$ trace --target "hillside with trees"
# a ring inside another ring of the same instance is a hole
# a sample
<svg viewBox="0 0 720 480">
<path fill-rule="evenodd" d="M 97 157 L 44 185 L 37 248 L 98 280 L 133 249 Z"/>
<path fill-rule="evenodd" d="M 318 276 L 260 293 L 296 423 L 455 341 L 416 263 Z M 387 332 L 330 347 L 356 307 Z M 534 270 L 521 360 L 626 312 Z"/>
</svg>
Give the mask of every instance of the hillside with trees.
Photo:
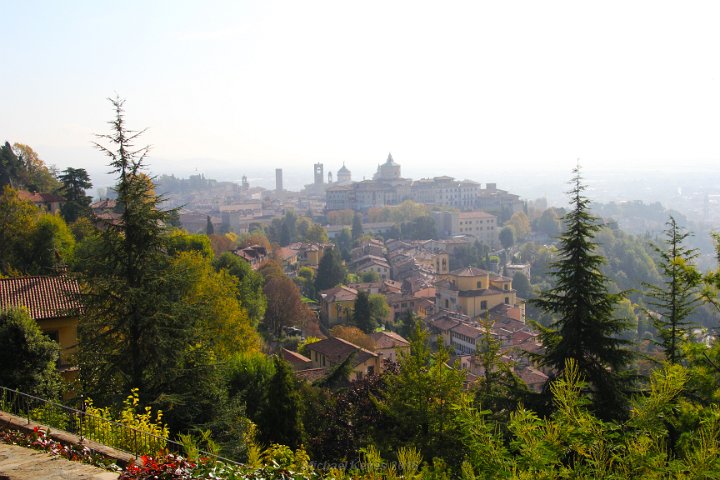
<svg viewBox="0 0 720 480">
<path fill-rule="evenodd" d="M 443 334 L 428 329 L 422 315 L 409 310 L 393 320 L 377 272 L 347 273 L 351 250 L 369 239 L 358 214 L 335 220 L 349 222 L 333 244 L 311 216 L 287 211 L 259 229 L 240 235 L 186 232 L 171 225 L 172 209 L 166 208 L 148 171 L 143 135 L 127 126 L 123 99 L 113 98 L 110 132 L 99 136 L 97 145 L 115 175 L 116 216 L 94 216 L 88 202 L 89 179 L 80 170 L 66 169 L 55 186 L 68 201 L 62 214 L 51 214 L 19 196 L 17 186 L 40 185 L 45 174 L 27 149 L 2 148 L 0 215 L 0 273 L 4 277 L 68 275 L 79 282 L 81 307 L 76 384 L 62 385 L 57 367 L 58 349 L 23 308 L 0 310 L 0 384 L 54 400 L 83 397 L 87 409 L 128 424 L 143 417 L 144 427 L 164 440 L 180 439 L 193 459 L 185 464 L 163 451 L 143 465 L 128 466 L 122 478 L 428 478 L 715 478 L 720 476 L 720 344 L 716 341 L 720 268 L 699 272 L 688 232 L 670 216 L 662 236 L 653 240 L 628 234 L 595 214 L 579 168 L 573 172 L 568 208 L 508 214 L 502 251 L 474 242 L 458 248 L 450 258 L 450 268 L 475 266 L 495 272 L 512 263 L 529 263 L 531 276 L 515 272 L 511 288 L 529 300 L 528 317 L 537 322 L 541 347 L 518 358 L 549 380 L 534 390 L 515 374 L 501 338 L 492 334 L 492 318 L 481 318 L 484 330 L 474 354 L 460 356 L 435 340 Z M 432 236 L 428 207 L 408 203 L 368 212 L 368 219 L 397 221 L 408 239 Z M 329 327 L 318 322 L 321 293 L 347 283 L 356 279 L 345 322 Z M 298 241 L 323 249 L 314 266 L 288 267 L 277 252 Z M 403 353 L 373 369 L 353 370 L 359 362 L 383 357 L 372 351 L 383 336 L 403 342 Z M 326 368 L 297 369 L 295 365 L 334 359 L 340 349 L 351 352 Z M 239 463 L 221 463 L 199 454 L 198 444 Z M 460 363 L 470 357 L 483 367 L 480 375 L 471 375 Z M 250 246 L 267 257 L 256 264 L 241 255 Z M 409 286 L 394 282 L 398 297 Z"/>
</svg>

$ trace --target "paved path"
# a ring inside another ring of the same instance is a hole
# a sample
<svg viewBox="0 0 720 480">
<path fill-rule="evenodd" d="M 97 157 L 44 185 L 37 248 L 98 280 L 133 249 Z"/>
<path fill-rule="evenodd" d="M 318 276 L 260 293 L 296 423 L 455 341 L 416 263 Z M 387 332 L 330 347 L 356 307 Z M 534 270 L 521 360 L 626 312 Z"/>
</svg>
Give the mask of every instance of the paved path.
<svg viewBox="0 0 720 480">
<path fill-rule="evenodd" d="M 115 480 L 120 475 L 80 462 L 67 460 L 63 458 L 54 457 L 44 452 L 18 446 L 0 443 L 0 480 Z"/>
</svg>

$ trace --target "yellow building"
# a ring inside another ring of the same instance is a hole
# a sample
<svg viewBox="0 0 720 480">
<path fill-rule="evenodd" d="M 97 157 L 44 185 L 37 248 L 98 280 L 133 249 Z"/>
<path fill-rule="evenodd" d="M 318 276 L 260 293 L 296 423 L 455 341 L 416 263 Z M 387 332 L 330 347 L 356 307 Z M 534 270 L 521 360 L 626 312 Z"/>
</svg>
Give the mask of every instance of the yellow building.
<svg viewBox="0 0 720 480">
<path fill-rule="evenodd" d="M 354 304 L 358 294 L 358 290 L 342 285 L 320 292 L 320 298 L 321 316 L 328 326 L 332 326 L 339 323 L 347 323 L 352 317 L 354 310 Z"/>
<path fill-rule="evenodd" d="M 441 280 L 436 283 L 436 308 L 442 308 L 462 313 L 472 318 L 484 316 L 491 310 L 502 305 L 516 306 L 522 310 L 524 319 L 524 304 L 517 299 L 516 292 L 512 287 L 512 279 L 473 267 L 466 267 L 441 276 Z"/>
<path fill-rule="evenodd" d="M 412 255 L 412 256 L 417 264 L 423 266 L 439 275 L 449 274 L 449 256 L 447 252 L 433 252 L 426 250 L 421 250 Z"/>
<path fill-rule="evenodd" d="M 374 345 L 373 352 L 379 355 L 382 360 L 388 360 L 392 362 L 398 362 L 402 356 L 410 354 L 410 342 L 395 332 L 387 331 L 370 333 L 369 335 Z"/>
<path fill-rule="evenodd" d="M 31 276 L 24 277 L 0 279 L 0 309 L 17 308 L 24 307 L 35 321 L 43 332 L 58 343 L 60 347 L 60 357 L 58 361 L 58 369 L 66 381 L 75 380 L 77 373 L 77 369 L 74 357 L 77 350 L 78 338 L 77 334 L 80 305 L 78 300 L 79 286 L 76 280 L 66 276 Z"/>
<path fill-rule="evenodd" d="M 329 243 L 304 243 L 299 242 L 288 245 L 288 248 L 297 252 L 297 260 L 300 266 L 308 266 L 317 269 L 318 266 L 322 257 L 326 251 L 333 248 L 333 244 Z"/>
</svg>

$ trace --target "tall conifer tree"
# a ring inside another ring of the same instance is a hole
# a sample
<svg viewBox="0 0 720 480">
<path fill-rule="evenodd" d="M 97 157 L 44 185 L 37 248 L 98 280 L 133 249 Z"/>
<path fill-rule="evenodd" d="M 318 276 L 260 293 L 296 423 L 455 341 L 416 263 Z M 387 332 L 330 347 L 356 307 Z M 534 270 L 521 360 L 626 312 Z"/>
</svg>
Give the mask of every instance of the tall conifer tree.
<svg viewBox="0 0 720 480">
<path fill-rule="evenodd" d="M 315 287 L 318 292 L 334 287 L 342 282 L 345 277 L 346 273 L 341 257 L 336 248 L 326 250 L 320 260 L 315 281 Z"/>
<path fill-rule="evenodd" d="M 302 420 L 302 400 L 297 387 L 296 380 L 291 367 L 287 362 L 277 357 L 274 357 L 275 372 L 267 386 L 266 394 L 267 401 L 258 419 L 261 432 L 261 438 L 267 443 L 277 443 L 287 445 L 293 448 L 298 448 L 303 442 L 304 430 Z"/>
<path fill-rule="evenodd" d="M 586 187 L 582 182 L 579 166 L 573 169 L 572 188 L 569 192 L 571 208 L 564 218 L 565 228 L 559 244 L 559 260 L 553 264 L 554 287 L 541 293 L 533 302 L 539 307 L 552 315 L 554 322 L 540 333 L 546 350 L 541 360 L 542 365 L 553 367 L 558 374 L 563 371 L 568 359 L 574 359 L 581 373 L 586 379 L 591 390 L 594 408 L 602 418 L 623 417 L 625 410 L 627 383 L 626 368 L 633 355 L 626 349 L 627 343 L 618 336 L 627 326 L 627 321 L 613 317 L 614 306 L 624 297 L 624 293 L 614 294 L 608 291 L 608 279 L 599 270 L 606 259 L 595 253 L 596 243 L 592 240 L 599 229 L 598 219 L 589 212 L 589 200 L 583 193 Z"/>
<path fill-rule="evenodd" d="M 652 246 L 660 257 L 658 265 L 664 278 L 662 285 L 654 285 L 646 284 L 646 296 L 649 297 L 648 304 L 653 310 L 653 322 L 660 335 L 659 343 L 664 350 L 667 358 L 671 363 L 678 363 L 682 357 L 681 342 L 689 327 L 688 317 L 699 304 L 700 300 L 698 289 L 701 282 L 701 276 L 691 263 L 698 255 L 697 250 L 685 247 L 684 242 L 689 235 L 679 226 L 671 215 L 666 225 L 665 238 L 662 246 Z"/>
<path fill-rule="evenodd" d="M 369 294 L 365 291 L 360 291 L 354 303 L 353 318 L 353 323 L 361 330 L 366 333 L 372 333 L 375 328 L 375 321 L 372 316 L 371 303 L 370 305 Z"/>
</svg>

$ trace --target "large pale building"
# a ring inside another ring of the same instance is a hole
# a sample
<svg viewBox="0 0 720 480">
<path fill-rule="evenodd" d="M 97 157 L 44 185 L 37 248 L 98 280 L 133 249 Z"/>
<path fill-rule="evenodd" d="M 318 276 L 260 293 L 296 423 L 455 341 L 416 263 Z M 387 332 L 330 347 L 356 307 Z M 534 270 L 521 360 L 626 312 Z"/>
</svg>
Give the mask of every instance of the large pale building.
<svg viewBox="0 0 720 480">
<path fill-rule="evenodd" d="M 390 154 L 384 164 L 378 166 L 378 169 L 372 180 L 365 180 L 358 182 L 352 182 L 350 171 L 344 166 L 338 172 L 337 183 L 326 190 L 326 210 L 334 210 L 350 209 L 358 211 L 365 211 L 371 208 L 381 207 L 398 204 L 410 197 L 410 188 L 412 180 L 400 178 L 400 165 L 395 162 Z"/>
<path fill-rule="evenodd" d="M 518 195 L 512 194 L 505 190 L 498 189 L 496 183 L 487 183 L 485 189 L 478 190 L 478 195 L 476 203 L 476 207 L 481 210 L 495 214 L 499 217 L 501 222 L 507 221 L 515 212 L 522 211 L 525 206 Z"/>
<path fill-rule="evenodd" d="M 454 212 L 433 212 L 436 228 L 439 235 L 444 238 L 452 237 L 462 235 L 473 237 L 480 242 L 493 248 L 499 246 L 499 230 L 497 224 L 497 217 L 487 212 L 478 210 L 474 211 Z"/>
<path fill-rule="evenodd" d="M 432 205 L 449 206 L 465 210 L 474 208 L 477 200 L 480 184 L 470 180 L 464 180 L 460 181 L 448 176 L 443 176 L 430 179 L 421 179 L 413 182 L 411 190 L 410 198 L 417 202 Z"/>
</svg>

